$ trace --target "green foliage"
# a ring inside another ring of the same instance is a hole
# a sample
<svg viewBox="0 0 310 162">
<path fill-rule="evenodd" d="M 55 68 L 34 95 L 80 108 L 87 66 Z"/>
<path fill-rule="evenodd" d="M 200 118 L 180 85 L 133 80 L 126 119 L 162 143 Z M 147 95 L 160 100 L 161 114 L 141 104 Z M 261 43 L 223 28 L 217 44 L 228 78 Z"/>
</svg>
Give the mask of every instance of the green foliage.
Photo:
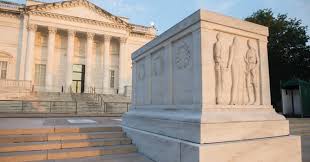
<svg viewBox="0 0 310 162">
<path fill-rule="evenodd" d="M 310 46 L 306 44 L 310 38 L 306 33 L 308 27 L 302 25 L 302 21 L 295 18 L 288 18 L 287 14 L 278 14 L 276 17 L 270 9 L 262 9 L 254 13 L 249 17 L 244 20 L 263 25 L 269 27 L 268 50 L 270 77 L 271 90 L 272 100 L 272 104 L 277 107 L 279 107 L 281 102 L 280 89 L 280 80 L 299 79 L 306 80 L 310 80 Z"/>
</svg>

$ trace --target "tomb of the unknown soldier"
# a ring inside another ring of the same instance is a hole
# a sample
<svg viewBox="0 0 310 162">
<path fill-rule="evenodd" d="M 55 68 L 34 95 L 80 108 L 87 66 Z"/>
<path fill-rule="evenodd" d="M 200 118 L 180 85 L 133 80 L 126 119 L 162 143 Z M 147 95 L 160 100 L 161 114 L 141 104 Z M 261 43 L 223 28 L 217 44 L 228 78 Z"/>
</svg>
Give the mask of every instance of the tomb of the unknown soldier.
<svg viewBox="0 0 310 162">
<path fill-rule="evenodd" d="M 132 107 L 130 111 L 124 115 L 122 123 L 124 131 L 132 139 L 138 150 L 155 161 L 162 162 L 291 162 L 301 162 L 301 150 L 300 137 L 289 135 L 289 123 L 284 116 L 277 114 L 271 104 L 269 78 L 267 42 L 269 28 L 204 10 L 199 10 L 171 28 L 132 54 L 133 66 L 133 84 Z"/>
<path fill-rule="evenodd" d="M 305 18 L 306 7 L 310 3 L 298 0 L 281 4 L 256 0 L 250 3 L 237 0 L 224 1 L 200 0 L 187 1 L 93 0 L 0 0 L 0 162 L 208 162 L 310 162 L 310 117 L 309 100 L 310 92 L 310 38 L 307 34 L 307 29 L 298 18 Z M 248 16 L 254 9 L 258 11 Z M 284 10 L 289 14 L 280 14 Z M 272 9 L 261 9 L 266 6 Z M 243 16 L 244 20 L 236 18 Z M 278 10 L 272 11 L 275 6 Z"/>
</svg>

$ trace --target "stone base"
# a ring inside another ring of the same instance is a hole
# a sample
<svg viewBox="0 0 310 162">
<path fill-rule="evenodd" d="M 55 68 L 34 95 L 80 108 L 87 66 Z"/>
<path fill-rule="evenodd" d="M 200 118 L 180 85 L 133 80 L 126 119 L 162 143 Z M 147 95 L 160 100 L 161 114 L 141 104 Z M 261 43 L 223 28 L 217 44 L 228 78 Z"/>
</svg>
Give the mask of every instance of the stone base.
<svg viewBox="0 0 310 162">
<path fill-rule="evenodd" d="M 199 144 L 173 138 L 152 133 L 131 128 L 124 126 L 124 130 L 137 146 L 139 151 L 147 156 L 151 159 L 157 162 L 250 162 L 301 162 L 301 148 L 300 137 L 296 136 L 284 136 L 276 137 L 245 140 L 204 144 Z"/>
<path fill-rule="evenodd" d="M 177 110 L 172 111 L 160 110 L 144 111 L 140 109 L 135 109 L 123 115 L 122 122 L 124 126 L 173 138 L 191 142 L 203 144 L 219 142 L 225 142 L 243 140 L 281 136 L 285 136 L 289 135 L 289 123 L 284 117 L 278 114 L 272 109 L 249 109 L 251 108 L 244 109 L 238 108 L 240 109 L 220 109 L 213 111 L 209 111 L 205 113 Z"/>
</svg>

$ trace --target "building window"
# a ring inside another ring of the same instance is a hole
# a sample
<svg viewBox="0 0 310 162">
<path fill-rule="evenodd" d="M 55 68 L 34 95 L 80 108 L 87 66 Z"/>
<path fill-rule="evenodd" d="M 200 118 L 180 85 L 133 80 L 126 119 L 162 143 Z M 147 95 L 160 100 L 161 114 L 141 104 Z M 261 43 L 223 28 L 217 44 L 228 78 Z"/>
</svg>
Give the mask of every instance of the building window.
<svg viewBox="0 0 310 162">
<path fill-rule="evenodd" d="M 46 65 L 44 64 L 36 64 L 35 67 L 35 85 L 42 86 L 46 85 L 45 84 L 45 79 L 46 69 Z"/>
<path fill-rule="evenodd" d="M 110 88 L 114 88 L 115 86 L 115 72 L 116 71 L 112 70 L 110 72 Z"/>
<path fill-rule="evenodd" d="M 5 61 L 0 61 L 0 79 L 6 79 L 7 75 L 7 62 Z"/>
</svg>

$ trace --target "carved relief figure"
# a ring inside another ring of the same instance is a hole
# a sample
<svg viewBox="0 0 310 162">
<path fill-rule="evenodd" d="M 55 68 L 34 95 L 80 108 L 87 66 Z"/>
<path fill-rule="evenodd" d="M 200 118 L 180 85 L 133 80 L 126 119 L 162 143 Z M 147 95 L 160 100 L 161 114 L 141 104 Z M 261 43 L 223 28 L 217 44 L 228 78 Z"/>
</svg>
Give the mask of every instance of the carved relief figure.
<svg viewBox="0 0 310 162">
<path fill-rule="evenodd" d="M 215 66 L 215 70 L 216 88 L 216 102 L 217 104 L 221 104 L 222 102 L 223 83 L 222 67 L 224 63 L 223 62 L 223 57 L 222 59 L 223 51 L 222 43 L 220 41 L 221 37 L 220 33 L 219 35 L 218 33 L 216 37 L 217 41 L 214 45 L 214 55 L 213 55 Z"/>
<path fill-rule="evenodd" d="M 230 104 L 233 105 L 243 105 L 248 104 L 248 99 L 246 83 L 246 70 L 245 59 L 246 59 L 244 55 L 241 51 L 239 39 L 236 37 L 234 37 L 232 45 L 230 47 L 230 55 L 228 63 L 232 70 L 232 80 L 231 99 Z"/>
<path fill-rule="evenodd" d="M 245 59 L 246 65 L 246 79 L 247 91 L 249 100 L 249 104 L 254 105 L 255 103 L 255 105 L 259 104 L 258 101 L 258 97 L 259 93 L 258 88 L 258 82 L 257 78 L 258 74 L 257 69 L 259 65 L 259 57 L 257 52 L 256 49 L 255 49 L 252 41 L 248 40 L 247 42 L 248 48 Z"/>
</svg>

